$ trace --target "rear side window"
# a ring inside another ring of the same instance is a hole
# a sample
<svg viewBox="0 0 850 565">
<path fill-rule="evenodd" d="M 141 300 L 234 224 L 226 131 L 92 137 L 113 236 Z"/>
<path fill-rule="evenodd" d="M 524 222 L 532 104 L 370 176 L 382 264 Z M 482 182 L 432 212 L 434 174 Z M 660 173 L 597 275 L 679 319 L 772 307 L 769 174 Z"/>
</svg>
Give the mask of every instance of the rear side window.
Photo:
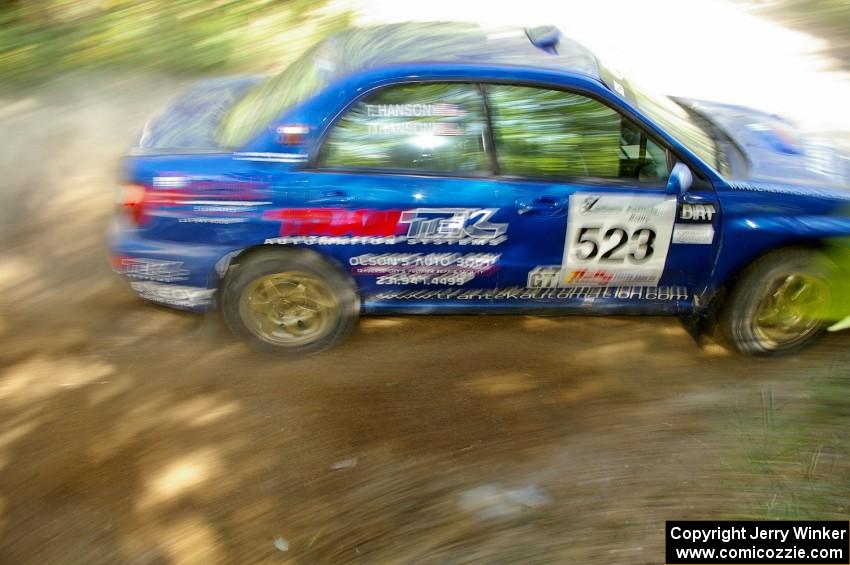
<svg viewBox="0 0 850 565">
<path fill-rule="evenodd" d="M 615 110 L 597 100 L 575 93 L 520 86 L 490 85 L 487 90 L 500 173 L 510 176 L 620 179 L 656 185 L 665 183 L 669 173 L 667 151 L 638 126 Z"/>
<path fill-rule="evenodd" d="M 318 161 L 320 167 L 333 168 L 473 174 L 490 172 L 490 160 L 485 150 L 487 129 L 482 95 L 477 85 L 453 83 L 394 85 L 370 95 L 355 103 L 330 131 L 321 150 Z"/>
</svg>

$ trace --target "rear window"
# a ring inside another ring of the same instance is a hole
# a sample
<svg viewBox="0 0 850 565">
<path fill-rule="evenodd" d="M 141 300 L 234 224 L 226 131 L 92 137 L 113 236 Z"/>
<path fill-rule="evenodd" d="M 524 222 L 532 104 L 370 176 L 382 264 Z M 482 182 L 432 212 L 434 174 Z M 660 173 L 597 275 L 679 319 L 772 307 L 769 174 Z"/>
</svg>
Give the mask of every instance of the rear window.
<svg viewBox="0 0 850 565">
<path fill-rule="evenodd" d="M 238 100 L 259 81 L 254 77 L 235 77 L 207 80 L 195 85 L 179 97 L 159 115 L 148 123 L 139 142 L 139 148 L 160 150 L 171 149 L 219 149 L 217 132 L 223 118 Z"/>
<path fill-rule="evenodd" d="M 436 61 L 467 60 L 470 52 L 482 51 L 487 43 L 487 34 L 474 24 L 437 22 L 415 22 L 379 26 L 374 28 L 352 29 L 327 38 L 308 51 L 278 75 L 267 78 L 246 95 L 225 117 L 218 132 L 219 145 L 230 147 L 241 146 L 289 108 L 315 95 L 333 81 L 357 71 L 382 65 L 425 60 Z"/>
<path fill-rule="evenodd" d="M 286 109 L 312 96 L 322 89 L 328 82 L 327 72 L 322 70 L 318 54 L 322 44 L 308 51 L 278 75 L 265 79 L 246 94 L 242 100 L 231 109 L 221 122 L 217 142 L 224 147 L 239 147 L 259 132 Z"/>
<path fill-rule="evenodd" d="M 470 174 L 490 172 L 490 160 L 485 150 L 487 130 L 482 94 L 477 85 L 454 83 L 434 83 L 392 86 L 370 95 L 356 103 L 334 126 L 324 143 L 319 158 L 319 167 L 351 169 L 376 169 L 392 171 L 418 171 Z"/>
</svg>

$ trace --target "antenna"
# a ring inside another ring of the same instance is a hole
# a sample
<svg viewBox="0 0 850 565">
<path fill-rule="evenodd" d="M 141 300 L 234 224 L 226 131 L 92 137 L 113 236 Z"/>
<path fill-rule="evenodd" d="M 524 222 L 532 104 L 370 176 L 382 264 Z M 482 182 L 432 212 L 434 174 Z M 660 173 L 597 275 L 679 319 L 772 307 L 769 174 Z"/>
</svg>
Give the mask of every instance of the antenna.
<svg viewBox="0 0 850 565">
<path fill-rule="evenodd" d="M 548 25 L 531 28 L 527 28 L 525 32 L 531 42 L 534 46 L 551 54 L 557 54 L 557 46 L 562 35 L 560 30 L 555 26 Z"/>
</svg>

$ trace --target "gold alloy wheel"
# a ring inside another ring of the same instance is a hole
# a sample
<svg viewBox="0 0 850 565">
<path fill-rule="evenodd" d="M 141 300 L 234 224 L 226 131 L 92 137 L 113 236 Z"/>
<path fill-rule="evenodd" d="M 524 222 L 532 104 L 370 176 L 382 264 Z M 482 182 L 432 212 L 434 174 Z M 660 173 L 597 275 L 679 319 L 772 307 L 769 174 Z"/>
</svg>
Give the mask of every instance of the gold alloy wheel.
<svg viewBox="0 0 850 565">
<path fill-rule="evenodd" d="M 828 295 L 825 283 L 822 279 L 806 274 L 794 273 L 775 280 L 769 285 L 757 307 L 754 323 L 755 333 L 759 340 L 775 347 L 787 346 L 804 339 L 818 330 L 822 322 L 821 317 Z"/>
<path fill-rule="evenodd" d="M 243 291 L 240 298 L 239 311 L 242 320 L 253 333 L 265 341 L 277 345 L 293 346 L 309 343 L 321 338 L 329 332 L 340 305 L 331 289 L 320 277 L 302 272 L 293 271 L 267 275 L 252 281 Z"/>
</svg>

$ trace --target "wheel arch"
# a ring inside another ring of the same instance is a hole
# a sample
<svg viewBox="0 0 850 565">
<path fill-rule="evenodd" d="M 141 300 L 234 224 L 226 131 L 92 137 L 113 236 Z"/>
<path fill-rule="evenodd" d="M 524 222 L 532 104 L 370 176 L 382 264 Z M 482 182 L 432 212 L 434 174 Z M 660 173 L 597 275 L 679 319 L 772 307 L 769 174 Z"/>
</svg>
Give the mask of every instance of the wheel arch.
<svg viewBox="0 0 850 565">
<path fill-rule="evenodd" d="M 337 270 L 354 284 L 353 280 L 350 274 L 336 258 L 312 248 L 284 245 L 258 244 L 233 251 L 222 257 L 217 264 L 212 275 L 215 279 L 213 285 L 216 289 L 216 294 L 220 297 L 224 285 L 228 277 L 242 264 L 263 255 L 284 255 L 288 253 L 301 253 L 315 256 Z"/>
<path fill-rule="evenodd" d="M 756 252 L 746 255 L 745 259 L 736 263 L 734 268 L 726 268 L 721 279 L 715 272 L 715 282 L 704 294 L 705 307 L 702 313 L 695 316 L 704 320 L 699 324 L 701 333 L 710 332 L 717 323 L 719 314 L 726 303 L 729 295 L 748 268 L 765 257 L 774 253 L 798 249 L 819 252 L 824 252 L 830 248 L 832 239 L 840 236 L 816 236 L 791 239 L 777 246 L 760 247 Z"/>
<path fill-rule="evenodd" d="M 721 271 L 716 279 L 716 283 L 713 287 L 715 291 L 731 288 L 735 284 L 742 274 L 747 268 L 767 255 L 784 250 L 795 249 L 802 249 L 814 251 L 823 251 L 830 247 L 829 238 L 817 237 L 804 238 L 787 241 L 780 245 L 766 248 L 759 248 L 756 252 L 749 254 L 742 260 L 735 263 L 734 267 L 725 269 Z"/>
</svg>

